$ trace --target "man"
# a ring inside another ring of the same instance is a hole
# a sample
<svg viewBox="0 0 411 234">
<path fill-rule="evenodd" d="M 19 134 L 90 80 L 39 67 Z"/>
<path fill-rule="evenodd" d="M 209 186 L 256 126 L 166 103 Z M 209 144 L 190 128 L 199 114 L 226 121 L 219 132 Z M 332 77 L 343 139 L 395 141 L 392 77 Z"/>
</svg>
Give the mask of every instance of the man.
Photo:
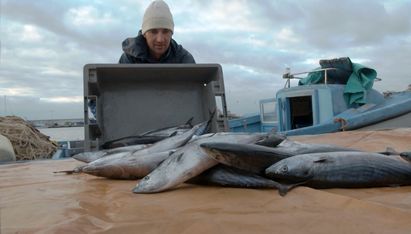
<svg viewBox="0 0 411 234">
<path fill-rule="evenodd" d="M 137 37 L 127 39 L 123 41 L 122 46 L 124 52 L 120 58 L 119 63 L 196 63 L 192 55 L 174 40 L 172 38 L 174 30 L 174 24 L 172 15 L 168 6 L 163 0 L 155 0 L 149 5 L 144 14 L 142 25 L 142 27 Z"/>
</svg>

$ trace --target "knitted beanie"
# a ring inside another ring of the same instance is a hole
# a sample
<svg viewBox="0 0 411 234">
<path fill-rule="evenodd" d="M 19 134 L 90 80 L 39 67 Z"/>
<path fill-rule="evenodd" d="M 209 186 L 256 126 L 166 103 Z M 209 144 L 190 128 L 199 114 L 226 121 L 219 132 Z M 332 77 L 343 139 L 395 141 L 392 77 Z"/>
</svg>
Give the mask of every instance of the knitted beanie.
<svg viewBox="0 0 411 234">
<path fill-rule="evenodd" d="M 144 14 L 143 19 L 142 28 L 142 32 L 143 34 L 149 30 L 151 29 L 158 28 L 163 28 L 171 30 L 173 33 L 174 29 L 174 26 L 173 17 L 171 13 L 168 5 L 162 0 L 155 0 L 149 5 Z"/>
</svg>

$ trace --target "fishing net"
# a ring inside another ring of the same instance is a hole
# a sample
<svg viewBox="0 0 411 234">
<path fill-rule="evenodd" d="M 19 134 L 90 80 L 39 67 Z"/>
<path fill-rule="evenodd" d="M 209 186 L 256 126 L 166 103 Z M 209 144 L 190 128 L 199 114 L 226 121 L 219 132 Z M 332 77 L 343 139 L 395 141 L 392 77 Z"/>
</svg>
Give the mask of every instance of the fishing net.
<svg viewBox="0 0 411 234">
<path fill-rule="evenodd" d="M 50 140 L 49 141 L 49 137 L 43 134 L 23 119 L 15 116 L 8 116 L 4 117 L 0 117 L 0 133 L 9 139 L 12 144 L 14 151 L 16 155 L 16 160 L 30 160 L 51 158 L 53 154 L 57 149 L 57 143 Z"/>
</svg>

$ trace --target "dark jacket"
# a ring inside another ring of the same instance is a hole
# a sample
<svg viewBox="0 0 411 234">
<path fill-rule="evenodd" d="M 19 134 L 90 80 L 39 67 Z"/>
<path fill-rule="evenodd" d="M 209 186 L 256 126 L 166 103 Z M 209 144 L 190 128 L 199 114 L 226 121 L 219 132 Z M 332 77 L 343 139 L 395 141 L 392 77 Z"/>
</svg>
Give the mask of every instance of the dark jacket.
<svg viewBox="0 0 411 234">
<path fill-rule="evenodd" d="M 144 37 L 140 31 L 138 36 L 133 38 L 128 38 L 123 41 L 122 45 L 124 53 L 120 56 L 119 63 L 195 63 L 193 56 L 173 39 L 171 39 L 170 46 L 169 48 L 159 61 L 156 60 L 150 57 L 148 46 Z"/>
</svg>

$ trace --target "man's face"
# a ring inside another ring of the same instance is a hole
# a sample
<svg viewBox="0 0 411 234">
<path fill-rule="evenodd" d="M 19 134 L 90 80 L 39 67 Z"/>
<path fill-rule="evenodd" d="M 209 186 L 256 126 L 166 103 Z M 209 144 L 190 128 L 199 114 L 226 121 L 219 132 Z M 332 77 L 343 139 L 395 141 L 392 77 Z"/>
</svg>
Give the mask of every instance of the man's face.
<svg viewBox="0 0 411 234">
<path fill-rule="evenodd" d="M 150 53 L 156 60 L 160 59 L 162 55 L 166 52 L 170 44 L 170 43 L 172 36 L 172 31 L 168 29 L 152 29 L 147 31 L 144 35 L 150 51 Z"/>
</svg>

